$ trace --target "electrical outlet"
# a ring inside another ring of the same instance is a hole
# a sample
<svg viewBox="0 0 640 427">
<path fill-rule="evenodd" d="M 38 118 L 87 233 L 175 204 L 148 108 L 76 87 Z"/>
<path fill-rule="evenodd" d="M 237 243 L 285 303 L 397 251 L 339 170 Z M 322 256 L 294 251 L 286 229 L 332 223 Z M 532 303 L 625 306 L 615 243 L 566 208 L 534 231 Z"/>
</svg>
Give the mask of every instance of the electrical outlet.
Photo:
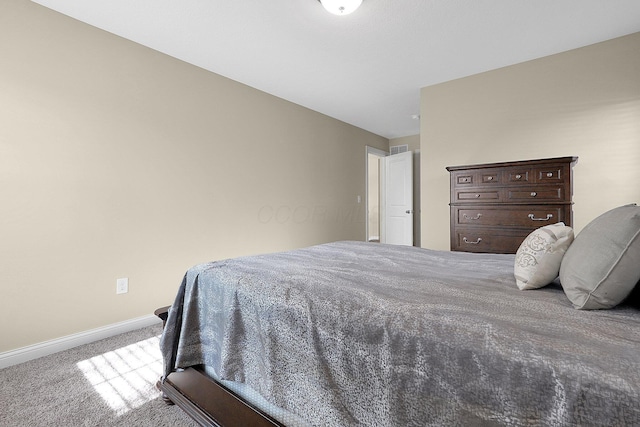
<svg viewBox="0 0 640 427">
<path fill-rule="evenodd" d="M 116 294 L 120 294 L 127 293 L 128 291 L 128 278 L 119 278 L 118 280 L 117 278 L 116 289 Z"/>
</svg>

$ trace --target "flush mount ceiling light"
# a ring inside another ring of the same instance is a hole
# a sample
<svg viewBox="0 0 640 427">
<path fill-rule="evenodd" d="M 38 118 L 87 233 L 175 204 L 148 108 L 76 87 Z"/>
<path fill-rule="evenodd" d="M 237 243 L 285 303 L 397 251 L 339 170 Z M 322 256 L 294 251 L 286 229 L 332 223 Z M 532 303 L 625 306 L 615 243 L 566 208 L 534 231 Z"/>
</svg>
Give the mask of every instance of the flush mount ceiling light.
<svg viewBox="0 0 640 427">
<path fill-rule="evenodd" d="M 346 15 L 351 13 L 355 11 L 361 4 L 363 0 L 318 0 L 327 11 L 333 14 L 338 15 Z"/>
</svg>

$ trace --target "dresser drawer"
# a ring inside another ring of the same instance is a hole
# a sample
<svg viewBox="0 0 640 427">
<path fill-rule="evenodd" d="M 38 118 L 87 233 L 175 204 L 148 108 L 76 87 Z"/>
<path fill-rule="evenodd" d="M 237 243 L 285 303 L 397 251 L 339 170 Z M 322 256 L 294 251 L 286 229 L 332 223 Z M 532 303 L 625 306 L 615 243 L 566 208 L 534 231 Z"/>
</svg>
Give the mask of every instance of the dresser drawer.
<svg viewBox="0 0 640 427">
<path fill-rule="evenodd" d="M 543 201 L 549 201 L 558 202 L 564 200 L 564 194 L 563 187 L 556 186 L 546 187 L 537 187 L 533 186 L 526 188 L 509 188 L 505 190 L 505 201 L 512 202 L 519 202 L 524 201 L 532 203 Z"/>
<path fill-rule="evenodd" d="M 533 172 L 537 183 L 560 183 L 564 181 L 565 173 L 566 169 L 568 172 L 568 167 L 560 165 L 561 166 L 554 166 L 534 168 Z"/>
<path fill-rule="evenodd" d="M 529 184 L 533 182 L 534 175 L 532 170 L 527 168 L 508 168 L 504 174 L 504 178 L 505 184 Z"/>
<path fill-rule="evenodd" d="M 500 185 L 502 175 L 500 170 L 489 170 L 487 171 L 478 171 L 471 173 L 464 172 L 458 173 L 452 175 L 452 186 L 461 188 L 462 189 L 470 187 Z"/>
<path fill-rule="evenodd" d="M 498 226 L 521 227 L 529 229 L 537 228 L 549 224 L 565 221 L 565 206 L 560 205 L 558 206 L 503 206 L 481 207 L 452 207 L 453 215 L 452 220 L 455 225 L 490 226 Z"/>
<path fill-rule="evenodd" d="M 456 251 L 491 253 L 515 253 L 530 231 L 526 230 L 518 232 L 513 230 L 483 229 L 469 229 L 461 228 L 454 231 L 451 242 L 451 250 Z"/>
<path fill-rule="evenodd" d="M 514 167 L 505 169 L 503 175 L 504 184 L 509 185 L 524 185 L 538 183 L 547 183 L 551 184 L 556 183 L 563 183 L 566 175 L 570 169 L 565 165 L 546 165 L 542 166 L 527 168 Z"/>
<path fill-rule="evenodd" d="M 496 202 L 501 200 L 501 193 L 499 189 L 493 190 L 486 190 L 470 190 L 469 191 L 463 190 L 455 190 L 455 201 L 464 202 L 480 202 L 478 203 L 487 202 Z"/>
</svg>

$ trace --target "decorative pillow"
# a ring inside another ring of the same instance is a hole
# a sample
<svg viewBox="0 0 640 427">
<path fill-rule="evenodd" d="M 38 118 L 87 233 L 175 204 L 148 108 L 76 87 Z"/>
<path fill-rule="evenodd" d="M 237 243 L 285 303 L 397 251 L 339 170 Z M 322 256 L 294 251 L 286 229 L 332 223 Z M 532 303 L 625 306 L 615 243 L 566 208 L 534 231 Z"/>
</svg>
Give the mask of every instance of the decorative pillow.
<svg viewBox="0 0 640 427">
<path fill-rule="evenodd" d="M 640 279 L 640 207 L 633 204 L 619 207 L 604 213 L 587 225 L 577 236 L 562 261 L 560 272 L 560 281 L 566 295 L 577 309 L 604 309 L 611 308 L 622 302 L 631 292 Z"/>
<path fill-rule="evenodd" d="M 574 239 L 574 233 L 572 228 L 560 222 L 536 229 L 525 238 L 516 253 L 514 271 L 517 287 L 522 290 L 535 289 L 548 285 L 558 276 L 563 256 Z"/>
</svg>

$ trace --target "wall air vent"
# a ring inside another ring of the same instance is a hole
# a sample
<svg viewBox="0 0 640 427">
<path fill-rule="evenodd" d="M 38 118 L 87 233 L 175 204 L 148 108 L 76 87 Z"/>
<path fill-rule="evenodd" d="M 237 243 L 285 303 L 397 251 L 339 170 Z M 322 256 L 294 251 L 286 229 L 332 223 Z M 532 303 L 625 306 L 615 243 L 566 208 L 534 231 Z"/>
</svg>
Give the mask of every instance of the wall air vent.
<svg viewBox="0 0 640 427">
<path fill-rule="evenodd" d="M 403 144 L 405 145 L 390 146 L 390 154 L 392 155 L 401 153 L 409 151 L 408 150 L 408 144 Z"/>
</svg>

